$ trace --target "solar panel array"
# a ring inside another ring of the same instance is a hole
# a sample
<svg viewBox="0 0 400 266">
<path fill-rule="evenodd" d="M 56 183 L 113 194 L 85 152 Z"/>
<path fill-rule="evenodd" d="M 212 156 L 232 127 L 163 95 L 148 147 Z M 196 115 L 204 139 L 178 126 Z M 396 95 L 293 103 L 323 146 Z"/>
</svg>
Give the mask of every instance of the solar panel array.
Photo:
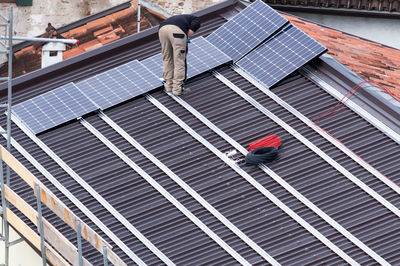
<svg viewBox="0 0 400 266">
<path fill-rule="evenodd" d="M 289 21 L 262 1 L 261 0 L 257 0 L 235 16 L 207 37 L 210 42 L 230 57 L 235 62 L 241 58 L 280 29 Z"/>
<path fill-rule="evenodd" d="M 198 37 L 192 41 L 189 45 L 187 57 L 187 78 L 191 78 L 223 64 L 225 64 L 231 61 L 231 58 L 221 51 L 207 40 L 202 37 Z M 158 77 L 161 78 L 162 76 L 162 59 L 161 54 L 157 54 L 142 61 L 143 65 L 146 67 Z"/>
<path fill-rule="evenodd" d="M 326 51 L 326 48 L 320 44 L 296 27 L 292 25 L 290 25 L 283 30 L 268 41 L 257 48 L 238 62 L 237 65 L 252 75 L 266 86 L 270 87 L 278 82 L 314 58 Z"/>
<path fill-rule="evenodd" d="M 162 76 L 162 64 L 161 55 L 159 54 L 140 62 L 137 59 L 77 83 L 70 83 L 61 87 L 17 105 L 13 106 L 13 112 L 30 128 L 33 133 L 37 134 L 64 123 L 99 109 L 103 110 L 124 102 L 158 87 L 162 86 L 160 79 Z M 195 76 L 232 60 L 205 39 L 201 37 L 196 39 L 190 44 L 188 58 L 188 77 Z"/>
<path fill-rule="evenodd" d="M 187 79 L 234 60 L 242 68 L 268 87 L 270 87 L 327 49 L 294 26 L 289 26 L 281 30 L 288 21 L 262 1 L 257 0 L 206 38 L 201 37 L 194 39 L 189 45 L 189 51 L 187 59 Z M 77 83 L 70 83 L 54 90 L 24 102 L 13 107 L 13 112 L 36 134 L 99 109 L 106 109 L 126 101 L 161 86 L 162 68 L 162 61 L 161 54 L 157 54 L 140 62 L 135 60 L 122 65 Z"/>
<path fill-rule="evenodd" d="M 72 83 L 69 83 L 65 85 L 26 101 L 20 104 L 13 106 L 13 112 L 19 119 L 23 121 L 26 126 L 31 129 L 32 132 L 36 134 L 86 114 L 98 109 L 96 105 L 90 100 Z"/>
</svg>

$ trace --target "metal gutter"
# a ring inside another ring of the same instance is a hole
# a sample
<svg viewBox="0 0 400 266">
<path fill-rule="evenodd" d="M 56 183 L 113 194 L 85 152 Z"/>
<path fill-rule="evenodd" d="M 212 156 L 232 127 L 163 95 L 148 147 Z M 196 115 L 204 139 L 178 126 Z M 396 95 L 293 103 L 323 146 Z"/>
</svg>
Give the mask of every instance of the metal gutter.
<svg viewBox="0 0 400 266">
<path fill-rule="evenodd" d="M 122 215 L 107 201 L 98 193 L 57 155 L 44 143 L 36 136 L 14 115 L 12 115 L 11 119 L 22 131 L 52 159 L 66 172 L 77 182 L 121 223 L 136 237 L 148 248 L 157 256 L 164 261 L 169 261 L 167 257 L 160 251 L 143 235 Z M 146 265 L 143 261 L 133 253 L 126 254 L 133 260 L 140 265 Z"/>
<path fill-rule="evenodd" d="M 239 262 L 243 265 L 252 265 L 246 260 L 224 241 L 215 233 L 199 219 L 182 204 L 166 190 L 140 167 L 136 164 L 125 154 L 103 135 L 88 122 L 81 118 L 80 122 L 84 127 L 101 141 L 105 145 L 111 150 L 122 160 L 130 167 L 134 170 L 141 176 L 154 188 L 161 194 L 178 209 L 195 224 L 206 234 L 218 244 L 222 248 Z M 173 262 L 169 260 L 162 260 L 169 265 L 174 265 Z"/>
<path fill-rule="evenodd" d="M 228 165 L 267 198 L 303 227 L 315 237 L 318 239 L 334 252 L 347 261 L 352 262 L 351 264 L 357 265 L 357 263 L 311 225 L 286 205 L 259 183 L 256 180 L 229 158 L 191 128 L 189 126 L 152 96 L 148 95 L 145 97 L 154 105 L 167 115 L 171 119 L 176 123 L 188 133 L 207 148 Z M 383 259 L 379 261 L 384 261 Z"/>
<path fill-rule="evenodd" d="M 259 82 L 254 79 L 243 70 L 236 66 L 231 67 L 239 74 L 272 99 L 277 103 L 299 119 L 305 124 L 310 127 L 319 134 L 347 155 L 365 169 L 383 182 L 397 193 L 400 195 L 400 187 L 394 183 L 376 169 L 369 164 L 356 154 L 346 147 L 336 139 L 331 136 L 327 132 L 323 131 L 310 120 L 274 93 Z"/>
<path fill-rule="evenodd" d="M 246 235 L 210 204 L 199 194 L 187 184 L 178 176 L 159 160 L 148 151 L 139 143 L 125 131 L 120 127 L 106 115 L 102 112 L 100 112 L 99 115 L 104 121 L 116 131 L 126 140 L 134 147 L 139 151 L 162 170 L 166 174 L 190 195 L 195 199 L 221 222 L 255 251 L 267 261 L 273 258 L 266 252 L 257 244 Z"/>
</svg>

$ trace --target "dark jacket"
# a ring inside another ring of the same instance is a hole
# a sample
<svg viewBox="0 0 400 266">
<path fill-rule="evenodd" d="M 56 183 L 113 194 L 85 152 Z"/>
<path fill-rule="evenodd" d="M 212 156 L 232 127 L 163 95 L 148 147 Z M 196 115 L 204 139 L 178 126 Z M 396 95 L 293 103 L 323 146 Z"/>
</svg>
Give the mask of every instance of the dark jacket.
<svg viewBox="0 0 400 266">
<path fill-rule="evenodd" d="M 175 25 L 177 26 L 187 35 L 189 29 L 193 30 L 195 33 L 200 27 L 200 23 L 201 25 L 199 18 L 195 16 L 186 14 L 182 14 L 184 15 L 179 15 L 173 16 L 165 20 L 160 24 L 159 28 L 160 28 L 165 25 Z"/>
</svg>

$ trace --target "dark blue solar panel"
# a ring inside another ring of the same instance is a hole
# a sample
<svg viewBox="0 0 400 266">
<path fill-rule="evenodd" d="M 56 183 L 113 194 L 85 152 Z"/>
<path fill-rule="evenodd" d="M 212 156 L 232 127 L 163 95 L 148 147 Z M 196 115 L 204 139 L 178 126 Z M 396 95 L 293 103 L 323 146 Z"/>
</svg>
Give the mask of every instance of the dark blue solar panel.
<svg viewBox="0 0 400 266">
<path fill-rule="evenodd" d="M 248 53 L 261 43 L 288 23 L 288 20 L 271 8 L 261 0 L 257 0 L 235 16 L 207 37 L 206 39 L 234 60 L 235 62 Z"/>
<path fill-rule="evenodd" d="M 140 62 L 145 66 L 143 67 L 145 67 L 158 77 L 161 78 L 162 76 L 162 60 L 161 53 L 159 53 L 155 55 L 145 59 Z M 159 81 L 160 83 L 162 82 L 160 81 Z"/>
<path fill-rule="evenodd" d="M 135 60 L 115 68 L 109 70 L 96 76 L 80 82 L 76 84 L 85 94 L 89 98 L 93 100 L 101 109 L 105 109 L 128 100 L 136 96 L 143 94 L 162 85 L 159 79 L 138 61 Z"/>
<path fill-rule="evenodd" d="M 326 51 L 326 48 L 317 42 L 293 25 L 290 25 L 281 32 L 246 56 L 236 64 L 269 88 L 314 58 Z"/>
<path fill-rule="evenodd" d="M 128 100 L 158 87 L 162 86 L 160 78 L 162 74 L 162 68 L 161 55 L 157 55 L 149 59 L 144 60 L 143 65 L 140 61 L 135 60 L 102 73 L 82 81 L 76 84 L 71 83 L 39 96 L 13 107 L 14 113 L 36 134 L 98 109 L 105 109 Z M 198 38 L 189 44 L 188 67 L 188 71 L 189 77 L 202 73 L 222 64 L 229 62 L 231 59 L 203 38 Z"/>
<path fill-rule="evenodd" d="M 188 49 L 187 62 L 187 78 L 190 78 L 202 73 L 203 73 L 223 64 L 230 62 L 231 60 L 227 55 L 222 52 L 203 37 L 198 37 L 192 41 L 189 45 Z M 162 61 L 161 54 L 157 54 L 142 61 L 143 65 L 153 72 L 157 77 L 162 78 Z M 157 82 L 160 82 L 158 78 Z"/>
<path fill-rule="evenodd" d="M 51 128 L 91 112 L 97 109 L 96 105 L 83 94 L 72 82 L 63 86 L 46 93 L 14 106 L 13 107 L 13 112 L 33 133 L 37 134 Z"/>
<path fill-rule="evenodd" d="M 210 70 L 218 66 L 222 65 L 231 61 L 231 58 L 229 57 L 203 37 L 201 37 L 193 40 L 189 45 L 189 51 L 187 57 L 187 74 L 188 78 L 190 78 Z"/>
</svg>

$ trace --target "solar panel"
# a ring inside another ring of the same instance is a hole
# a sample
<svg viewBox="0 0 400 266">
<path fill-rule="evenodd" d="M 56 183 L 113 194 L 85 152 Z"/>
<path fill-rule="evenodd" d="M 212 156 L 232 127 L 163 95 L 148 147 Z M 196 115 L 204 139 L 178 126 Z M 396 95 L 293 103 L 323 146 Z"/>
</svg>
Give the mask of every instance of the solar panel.
<svg viewBox="0 0 400 266">
<path fill-rule="evenodd" d="M 326 48 L 320 44 L 292 24 L 268 41 L 253 51 L 238 62 L 237 65 L 252 75 L 266 86 L 270 87 L 278 82 L 314 58 L 326 51 Z"/>
<path fill-rule="evenodd" d="M 190 78 L 210 70 L 216 67 L 227 63 L 231 61 L 231 58 L 229 57 L 203 37 L 201 37 L 193 40 L 189 45 L 189 51 L 187 57 L 187 74 L 188 78 Z"/>
<path fill-rule="evenodd" d="M 37 134 L 51 128 L 69 121 L 98 109 L 94 103 L 90 100 L 72 83 L 68 83 L 68 84 L 33 98 L 17 105 L 13 106 L 13 114 L 17 116 L 33 133 Z"/>
<path fill-rule="evenodd" d="M 190 78 L 214 68 L 223 64 L 230 62 L 231 60 L 226 54 L 222 52 L 207 40 L 202 37 L 198 37 L 192 41 L 189 45 L 188 49 L 187 62 L 187 78 Z M 158 77 L 161 78 L 162 76 L 162 59 L 161 54 L 157 54 L 142 61 L 141 61 L 145 67 L 146 67 Z"/>
<path fill-rule="evenodd" d="M 149 91 L 162 85 L 161 84 L 157 77 L 146 68 L 138 61 L 135 60 L 107 71 L 83 81 L 77 83 L 77 87 L 83 91 L 87 97 L 93 100 L 101 109 L 105 109 L 125 101 Z"/>
<path fill-rule="evenodd" d="M 149 70 L 159 78 L 163 77 L 162 76 L 162 60 L 161 53 L 159 53 L 155 55 L 145 59 L 140 62 L 143 64 L 144 68 L 145 67 Z M 160 79 L 159 82 L 161 83 Z"/>
<path fill-rule="evenodd" d="M 159 78 L 162 76 L 162 62 L 160 53 L 159 54 L 143 61 L 143 64 L 136 60 L 127 63 L 77 83 L 71 83 L 17 105 L 13 107 L 14 113 L 36 134 L 91 112 L 98 109 L 106 109 L 161 86 L 162 84 Z M 188 55 L 188 77 L 192 77 L 228 62 L 232 60 L 229 57 L 219 50 L 205 39 L 201 37 L 194 40 L 189 46 L 190 53 Z"/>
<path fill-rule="evenodd" d="M 249 52 L 288 23 L 289 21 L 262 1 L 261 0 L 257 0 L 239 13 L 207 37 L 207 40 L 233 59 L 234 63 Z"/>
</svg>

